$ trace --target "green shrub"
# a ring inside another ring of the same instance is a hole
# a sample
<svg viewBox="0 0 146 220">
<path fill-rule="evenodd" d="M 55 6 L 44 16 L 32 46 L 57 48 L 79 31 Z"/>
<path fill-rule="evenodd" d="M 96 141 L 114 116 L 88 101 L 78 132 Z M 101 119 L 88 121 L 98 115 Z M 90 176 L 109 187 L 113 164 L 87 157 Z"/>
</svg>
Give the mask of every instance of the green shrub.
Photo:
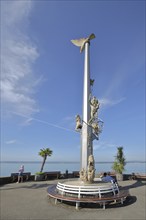
<svg viewBox="0 0 146 220">
<path fill-rule="evenodd" d="M 117 150 L 117 155 L 115 156 L 115 160 L 113 164 L 112 169 L 117 173 L 122 174 L 125 169 L 126 168 L 124 168 L 126 164 L 126 160 L 123 153 L 123 147 L 119 147 L 117 148 L 118 152 Z"/>
</svg>

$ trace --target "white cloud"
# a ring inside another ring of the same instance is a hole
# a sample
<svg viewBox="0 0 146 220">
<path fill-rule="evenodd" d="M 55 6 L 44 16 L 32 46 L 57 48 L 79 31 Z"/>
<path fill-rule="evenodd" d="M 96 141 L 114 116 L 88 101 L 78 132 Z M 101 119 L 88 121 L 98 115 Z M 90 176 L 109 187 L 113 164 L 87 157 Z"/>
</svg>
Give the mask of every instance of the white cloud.
<svg viewBox="0 0 146 220">
<path fill-rule="evenodd" d="M 7 1 L 2 3 L 2 20 L 1 22 L 2 26 L 1 49 L 1 59 L 2 63 L 1 70 L 2 74 L 1 79 L 1 86 L 2 102 L 5 109 L 19 112 L 25 114 L 30 115 L 38 111 L 37 104 L 35 98 L 33 97 L 35 89 L 38 79 L 34 80 L 34 74 L 32 66 L 35 61 L 39 55 L 36 47 L 29 38 L 27 31 L 27 26 L 29 22 L 29 17 L 32 7 L 32 1 L 13 1 L 7 2 Z"/>
<path fill-rule="evenodd" d="M 68 131 L 75 132 L 76 134 L 76 131 L 72 129 L 65 127 L 61 126 L 57 124 L 52 123 L 39 119 L 32 117 L 34 118 L 31 118 L 28 116 L 21 113 L 16 112 L 12 111 L 9 111 L 10 113 L 24 118 L 26 119 L 24 123 L 22 125 L 26 126 L 31 124 L 33 120 L 34 121 L 37 122 L 50 126 L 60 129 Z"/>
<path fill-rule="evenodd" d="M 32 7 L 32 2 L 31 0 L 29 1 L 11 1 L 2 3 L 3 9 L 4 14 L 9 15 L 8 17 L 4 17 L 5 21 L 5 22 L 7 25 L 11 25 L 12 23 L 12 25 L 22 23 L 22 21 L 26 18 L 24 17 L 28 17 L 29 14 Z"/>
<path fill-rule="evenodd" d="M 109 98 L 103 98 L 99 99 L 99 100 L 101 107 L 101 108 L 105 108 L 110 107 L 116 105 L 120 103 L 126 99 L 125 97 L 121 97 L 123 98 L 118 98 L 120 99 L 113 100 Z"/>
<path fill-rule="evenodd" d="M 75 120 L 75 116 L 65 116 L 67 117 L 63 118 L 63 120 L 69 122 L 67 121 L 71 121 Z"/>
<path fill-rule="evenodd" d="M 25 120 L 22 125 L 24 126 L 28 126 L 32 124 L 33 120 L 33 118 L 29 118 Z"/>
<path fill-rule="evenodd" d="M 14 138 L 13 140 L 10 140 L 6 141 L 6 144 L 11 145 L 9 144 L 13 144 L 17 142 Z"/>
<path fill-rule="evenodd" d="M 75 129 L 75 124 L 76 124 L 75 120 L 75 116 L 67 116 L 63 118 L 62 117 L 61 123 L 62 125 L 67 127 L 73 130 Z"/>
<path fill-rule="evenodd" d="M 116 144 L 107 142 L 103 142 L 97 141 L 99 142 L 95 141 L 97 142 L 93 142 L 93 147 L 95 151 L 99 149 L 103 149 L 114 148 L 117 146 Z"/>
</svg>

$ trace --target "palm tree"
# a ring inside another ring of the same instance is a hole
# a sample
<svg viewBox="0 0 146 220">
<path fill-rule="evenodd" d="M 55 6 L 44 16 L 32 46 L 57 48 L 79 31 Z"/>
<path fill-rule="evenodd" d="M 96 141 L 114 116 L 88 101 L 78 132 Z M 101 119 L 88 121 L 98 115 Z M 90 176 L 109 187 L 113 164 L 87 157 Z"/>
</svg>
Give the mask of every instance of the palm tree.
<svg viewBox="0 0 146 220">
<path fill-rule="evenodd" d="M 121 179 L 122 181 L 123 177 L 123 171 L 125 170 L 124 168 L 126 164 L 126 160 L 124 156 L 123 149 L 123 147 L 121 147 L 123 146 L 117 147 L 117 151 L 118 149 L 117 154 L 115 158 L 115 160 L 113 166 L 112 165 L 113 170 L 115 170 L 117 174 L 118 177 L 119 175 L 119 179 Z"/>
<path fill-rule="evenodd" d="M 43 171 L 44 165 L 46 161 L 47 157 L 47 156 L 51 156 L 53 152 L 50 148 L 45 148 L 47 149 L 43 148 L 44 149 L 40 149 L 39 155 L 44 158 L 43 159 L 42 165 L 40 171 L 41 173 Z"/>
</svg>

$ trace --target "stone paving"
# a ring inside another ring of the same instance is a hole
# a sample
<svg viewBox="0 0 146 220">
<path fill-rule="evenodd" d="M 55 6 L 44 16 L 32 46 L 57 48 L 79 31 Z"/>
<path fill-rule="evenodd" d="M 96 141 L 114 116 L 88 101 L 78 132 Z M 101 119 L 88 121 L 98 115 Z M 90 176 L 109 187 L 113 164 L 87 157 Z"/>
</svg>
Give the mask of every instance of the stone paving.
<svg viewBox="0 0 146 220">
<path fill-rule="evenodd" d="M 83 206 L 78 210 L 75 209 L 75 204 L 58 203 L 55 205 L 53 199 L 49 199 L 47 195 L 47 188 L 53 184 L 58 183 L 58 179 L 53 181 L 31 182 L 18 183 L 20 184 L 14 183 L 8 184 L 1 186 L 0 201 L 0 219 L 3 220 L 48 220 L 83 220 L 101 219 L 108 220 L 146 220 L 146 213 L 145 209 L 146 205 L 146 181 L 137 181 L 135 180 L 118 182 L 123 189 L 129 189 L 130 196 L 124 204 L 125 205 L 111 205 L 104 210 L 98 206 Z"/>
</svg>

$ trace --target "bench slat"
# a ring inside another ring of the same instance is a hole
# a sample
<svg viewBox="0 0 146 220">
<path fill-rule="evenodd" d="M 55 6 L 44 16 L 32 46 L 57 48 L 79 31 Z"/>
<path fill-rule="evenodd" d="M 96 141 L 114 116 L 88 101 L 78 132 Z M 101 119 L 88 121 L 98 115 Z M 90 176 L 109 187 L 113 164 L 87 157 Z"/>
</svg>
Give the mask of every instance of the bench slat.
<svg viewBox="0 0 146 220">
<path fill-rule="evenodd" d="M 57 188 L 58 191 L 61 191 L 59 193 L 64 195 L 66 193 L 71 193 L 75 194 L 79 197 L 84 194 L 92 195 L 92 194 L 96 195 L 96 194 L 100 197 L 104 194 L 111 193 L 115 195 L 115 194 L 120 191 L 119 190 L 118 185 L 115 183 L 110 184 L 107 186 L 82 186 L 70 185 L 59 183 L 58 183 L 56 188 Z"/>
</svg>

